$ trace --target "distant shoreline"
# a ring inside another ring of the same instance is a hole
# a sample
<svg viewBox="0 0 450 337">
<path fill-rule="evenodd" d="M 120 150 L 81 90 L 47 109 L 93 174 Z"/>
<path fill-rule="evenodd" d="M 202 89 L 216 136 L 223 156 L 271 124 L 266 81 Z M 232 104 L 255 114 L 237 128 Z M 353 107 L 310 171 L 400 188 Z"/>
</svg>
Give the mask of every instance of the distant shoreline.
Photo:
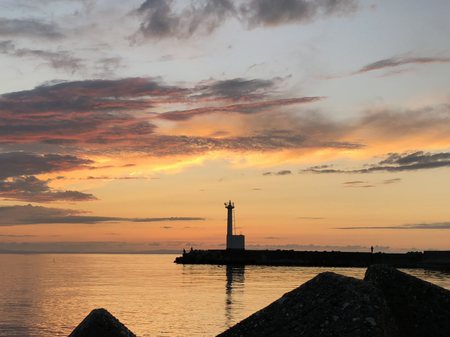
<svg viewBox="0 0 450 337">
<path fill-rule="evenodd" d="M 0 251 L 0 253 L 5 255 L 9 254 L 24 255 L 37 255 L 56 254 L 73 255 L 84 254 L 86 255 L 91 254 L 114 255 L 180 255 L 180 250 L 169 250 L 167 251 L 147 251 L 125 252 L 113 252 L 115 251 L 107 252 L 97 252 L 93 251 L 81 252 L 71 251 L 73 252 L 55 251 Z"/>
</svg>

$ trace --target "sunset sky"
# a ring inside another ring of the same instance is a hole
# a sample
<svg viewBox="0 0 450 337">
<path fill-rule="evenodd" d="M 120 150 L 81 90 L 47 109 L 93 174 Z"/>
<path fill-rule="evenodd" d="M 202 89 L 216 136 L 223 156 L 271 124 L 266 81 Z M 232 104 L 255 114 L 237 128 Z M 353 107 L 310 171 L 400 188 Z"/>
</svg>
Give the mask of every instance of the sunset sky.
<svg viewBox="0 0 450 337">
<path fill-rule="evenodd" d="M 178 0 L 0 0 L 0 251 L 94 251 L 109 252 L 175 250 L 186 248 L 224 248 L 227 211 L 222 203 L 231 199 L 236 205 L 236 232 L 245 234 L 248 248 L 270 248 L 367 250 L 371 245 L 382 251 L 450 249 L 450 2 L 446 0 Z"/>
</svg>

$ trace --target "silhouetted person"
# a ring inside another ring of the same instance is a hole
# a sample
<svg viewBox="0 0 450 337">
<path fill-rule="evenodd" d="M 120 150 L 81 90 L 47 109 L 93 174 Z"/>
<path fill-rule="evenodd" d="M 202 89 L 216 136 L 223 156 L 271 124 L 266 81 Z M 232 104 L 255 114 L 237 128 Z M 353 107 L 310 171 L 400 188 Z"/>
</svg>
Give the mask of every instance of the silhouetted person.
<svg viewBox="0 0 450 337">
<path fill-rule="evenodd" d="M 186 253 L 186 251 L 183 247 L 183 257 Z"/>
<path fill-rule="evenodd" d="M 373 255 L 374 248 L 375 247 L 371 246 L 371 252 Z"/>
<path fill-rule="evenodd" d="M 191 247 L 190 250 L 190 252 L 193 252 L 193 247 Z"/>
</svg>

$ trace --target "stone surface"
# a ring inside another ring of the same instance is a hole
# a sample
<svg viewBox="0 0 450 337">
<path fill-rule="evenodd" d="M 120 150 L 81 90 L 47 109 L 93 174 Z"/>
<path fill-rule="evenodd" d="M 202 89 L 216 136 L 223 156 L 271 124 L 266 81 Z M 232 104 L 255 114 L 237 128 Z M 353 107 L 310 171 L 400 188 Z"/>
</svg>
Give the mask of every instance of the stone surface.
<svg viewBox="0 0 450 337">
<path fill-rule="evenodd" d="M 105 309 L 94 309 L 73 331 L 68 337 L 137 337 L 129 330 L 117 319 Z"/>
<path fill-rule="evenodd" d="M 397 330 L 388 307 L 379 290 L 370 283 L 332 273 L 326 272 L 319 275 L 301 286 L 286 294 L 276 301 L 218 336 L 223 337 L 230 337 L 241 336 L 250 337 L 254 336 L 263 337 L 289 337 L 293 336 L 316 337 L 397 337 Z"/>
<path fill-rule="evenodd" d="M 436 337 L 450 337 L 450 291 L 402 272 L 386 265 L 373 265 L 368 268 L 366 272 L 365 279 L 381 290 L 388 304 L 396 322 L 399 328 L 401 337 L 425 337 L 429 336 Z"/>
</svg>

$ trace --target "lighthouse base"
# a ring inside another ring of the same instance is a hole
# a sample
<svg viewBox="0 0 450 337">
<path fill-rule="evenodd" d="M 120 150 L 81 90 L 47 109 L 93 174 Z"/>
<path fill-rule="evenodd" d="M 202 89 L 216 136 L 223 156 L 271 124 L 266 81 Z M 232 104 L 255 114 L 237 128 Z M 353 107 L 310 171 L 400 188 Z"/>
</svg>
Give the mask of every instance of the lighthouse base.
<svg viewBox="0 0 450 337">
<path fill-rule="evenodd" d="M 234 250 L 245 250 L 245 236 L 243 235 L 228 235 L 227 238 L 227 250 L 233 249 Z"/>
</svg>

